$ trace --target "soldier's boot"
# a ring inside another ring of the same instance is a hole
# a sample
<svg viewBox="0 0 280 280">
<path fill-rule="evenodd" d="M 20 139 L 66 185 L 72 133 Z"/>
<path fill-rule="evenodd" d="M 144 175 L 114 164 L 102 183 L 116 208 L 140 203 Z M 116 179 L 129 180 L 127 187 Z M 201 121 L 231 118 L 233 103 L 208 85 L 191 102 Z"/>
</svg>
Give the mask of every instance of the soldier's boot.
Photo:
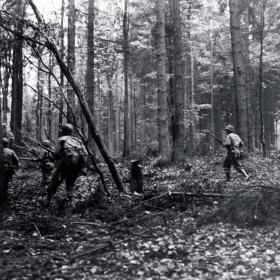
<svg viewBox="0 0 280 280">
<path fill-rule="evenodd" d="M 244 169 L 241 169 L 241 172 L 244 176 L 246 181 L 247 180 L 249 179 L 249 176 Z"/>
<path fill-rule="evenodd" d="M 230 170 L 225 169 L 226 181 L 231 181 Z"/>
</svg>

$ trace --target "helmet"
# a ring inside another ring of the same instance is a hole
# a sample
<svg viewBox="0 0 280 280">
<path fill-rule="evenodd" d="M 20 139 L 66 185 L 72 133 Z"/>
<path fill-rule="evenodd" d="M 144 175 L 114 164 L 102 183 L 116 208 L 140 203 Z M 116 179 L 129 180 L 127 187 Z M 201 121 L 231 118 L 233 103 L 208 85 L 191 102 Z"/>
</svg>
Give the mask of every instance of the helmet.
<svg viewBox="0 0 280 280">
<path fill-rule="evenodd" d="M 2 141 L 2 143 L 7 145 L 8 143 L 9 145 L 9 141 L 8 138 L 3 138 Z"/>
<path fill-rule="evenodd" d="M 45 140 L 42 141 L 42 145 L 46 147 L 49 147 L 50 146 L 50 142 L 49 141 L 45 139 Z"/>
<path fill-rule="evenodd" d="M 73 125 L 69 123 L 65 123 L 67 124 L 62 125 L 61 130 L 62 135 L 72 135 L 73 131 Z"/>
<path fill-rule="evenodd" d="M 233 125 L 227 125 L 225 128 L 225 130 L 232 132 L 234 132 L 234 128 Z"/>
</svg>

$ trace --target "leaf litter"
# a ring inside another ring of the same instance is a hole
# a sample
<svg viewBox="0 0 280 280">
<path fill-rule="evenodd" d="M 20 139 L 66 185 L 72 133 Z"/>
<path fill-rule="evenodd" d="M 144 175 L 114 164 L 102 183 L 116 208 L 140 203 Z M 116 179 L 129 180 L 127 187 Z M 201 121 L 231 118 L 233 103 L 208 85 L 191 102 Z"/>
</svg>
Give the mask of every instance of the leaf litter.
<svg viewBox="0 0 280 280">
<path fill-rule="evenodd" d="M 193 167 L 191 171 L 186 171 L 184 164 L 158 167 L 151 161 L 147 161 L 144 169 L 145 183 L 145 195 L 127 194 L 116 194 L 112 185 L 109 188 L 113 198 L 106 198 L 97 205 L 93 195 L 99 183 L 97 176 L 80 178 L 78 183 L 76 209 L 71 217 L 65 215 L 64 198 L 64 189 L 60 188 L 52 211 L 47 210 L 42 206 L 45 190 L 39 189 L 40 175 L 35 169 L 32 176 L 25 176 L 24 171 L 16 176 L 10 189 L 11 210 L 1 212 L 0 229 L 0 279 L 191 279 L 277 279 L 280 275 L 280 249 L 279 236 L 280 230 L 277 217 L 278 211 L 277 205 L 279 197 L 278 183 L 280 175 L 278 171 L 279 159 L 250 159 L 245 162 L 252 179 L 245 181 L 237 174 L 233 172 L 234 182 L 225 183 L 220 164 L 217 160 L 193 158 L 191 163 Z M 219 194 L 220 196 L 208 196 L 204 194 Z M 127 168 L 123 173 L 128 174 Z"/>
</svg>

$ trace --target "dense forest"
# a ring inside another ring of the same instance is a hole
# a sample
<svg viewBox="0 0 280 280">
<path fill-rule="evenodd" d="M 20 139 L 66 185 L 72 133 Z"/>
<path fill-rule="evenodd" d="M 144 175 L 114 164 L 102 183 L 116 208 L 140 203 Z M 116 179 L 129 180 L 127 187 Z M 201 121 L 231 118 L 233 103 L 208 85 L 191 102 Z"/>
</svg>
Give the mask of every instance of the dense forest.
<svg viewBox="0 0 280 280">
<path fill-rule="evenodd" d="M 280 28 L 280 2 L 276 0 L 67 0 L 44 1 L 38 0 L 0 0 L 0 140 L 0 201 L 1 279 L 261 279 L 279 277 L 280 252 L 271 240 L 279 238 L 280 193 L 278 183 L 280 178 L 279 165 L 280 72 L 279 48 Z M 65 127 L 71 137 L 73 125 L 73 134 L 87 155 L 87 161 L 72 191 L 66 177 L 66 193 L 76 192 L 75 204 L 69 215 L 63 187 L 59 189 L 50 208 L 45 202 L 57 170 L 67 168 L 57 161 L 51 175 L 53 180 L 45 182 L 39 155 L 43 151 L 56 155 L 59 136 Z M 223 163 L 222 155 L 231 153 L 224 141 L 230 133 L 237 134 L 244 159 L 240 165 L 235 152 L 230 166 Z M 13 151 L 20 161 L 7 181 L 6 159 L 7 147 Z M 246 178 L 233 174 L 233 180 L 228 176 L 232 165 Z M 1 208 L 7 201 L 11 202 L 8 207 Z M 232 251 L 222 258 L 227 250 Z"/>
</svg>

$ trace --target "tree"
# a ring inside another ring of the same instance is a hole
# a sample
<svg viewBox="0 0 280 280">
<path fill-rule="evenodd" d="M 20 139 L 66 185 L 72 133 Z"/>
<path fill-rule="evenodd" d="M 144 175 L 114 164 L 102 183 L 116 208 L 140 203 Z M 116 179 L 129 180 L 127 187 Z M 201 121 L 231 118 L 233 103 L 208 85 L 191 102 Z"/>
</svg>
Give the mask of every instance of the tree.
<svg viewBox="0 0 280 280">
<path fill-rule="evenodd" d="M 234 72 L 235 92 L 236 120 L 237 129 L 241 137 L 244 141 L 246 146 L 248 143 L 248 126 L 247 109 L 248 75 L 248 60 L 249 54 L 248 35 L 249 37 L 248 28 L 248 0 L 229 0 L 230 10 L 230 24 L 231 36 L 232 48 L 233 68 Z"/>
<path fill-rule="evenodd" d="M 95 95 L 94 92 L 94 81 L 95 77 L 94 72 L 94 54 L 95 56 L 94 47 L 94 0 L 89 0 L 88 3 L 88 13 L 87 34 L 87 59 L 86 80 L 86 94 L 88 102 L 89 107 L 94 118 Z"/>
<path fill-rule="evenodd" d="M 182 25 L 180 13 L 180 0 L 171 0 L 171 5 L 173 24 L 173 48 L 174 56 L 173 54 L 174 63 L 173 61 L 174 69 L 174 90 L 171 95 L 171 101 L 174 111 L 172 122 L 173 150 L 173 161 L 181 161 L 185 159 L 184 148 L 185 131 L 184 126 L 184 68 L 182 50 Z"/>
<path fill-rule="evenodd" d="M 16 35 L 15 36 L 15 40 L 13 48 L 13 60 L 12 83 L 12 106 L 11 125 L 11 129 L 15 136 L 15 141 L 18 145 L 21 141 L 22 135 L 21 136 L 22 122 L 22 116 L 23 94 L 23 39 Z M 16 6 L 16 14 L 23 17 L 24 15 L 25 6 L 22 0 L 18 0 Z M 21 34 L 23 31 L 23 25 L 17 20 L 16 26 L 17 32 Z"/>
<path fill-rule="evenodd" d="M 75 0 L 69 0 L 68 5 L 68 37 L 68 48 L 67 61 L 67 65 L 69 68 L 70 72 L 74 75 L 75 75 L 75 41 L 76 29 L 75 27 L 76 17 Z M 75 110 L 75 96 L 72 89 L 70 87 L 67 92 L 67 96 L 70 104 L 73 109 Z M 67 112 L 67 118 L 69 122 L 73 122 L 72 117 L 71 111 L 68 107 Z"/>
<path fill-rule="evenodd" d="M 157 26 L 158 34 L 156 50 L 157 58 L 157 63 L 158 97 L 158 125 L 159 133 L 158 137 L 159 145 L 159 152 L 161 157 L 163 161 L 169 161 L 171 158 L 171 151 L 169 130 L 168 119 L 168 102 L 167 88 L 166 81 L 167 83 L 166 64 L 166 57 L 165 34 L 165 5 L 164 1 L 157 0 L 156 4 L 157 16 Z"/>
<path fill-rule="evenodd" d="M 123 152 L 123 157 L 131 156 L 130 155 L 130 141 L 129 120 L 129 102 L 128 81 L 128 76 L 129 54 L 129 37 L 128 39 L 129 31 L 129 26 L 128 5 L 128 0 L 124 0 L 124 4 L 123 23 L 123 50 L 124 56 L 123 60 L 124 74 L 124 96 L 125 94 L 124 101 L 124 131 Z"/>
</svg>

